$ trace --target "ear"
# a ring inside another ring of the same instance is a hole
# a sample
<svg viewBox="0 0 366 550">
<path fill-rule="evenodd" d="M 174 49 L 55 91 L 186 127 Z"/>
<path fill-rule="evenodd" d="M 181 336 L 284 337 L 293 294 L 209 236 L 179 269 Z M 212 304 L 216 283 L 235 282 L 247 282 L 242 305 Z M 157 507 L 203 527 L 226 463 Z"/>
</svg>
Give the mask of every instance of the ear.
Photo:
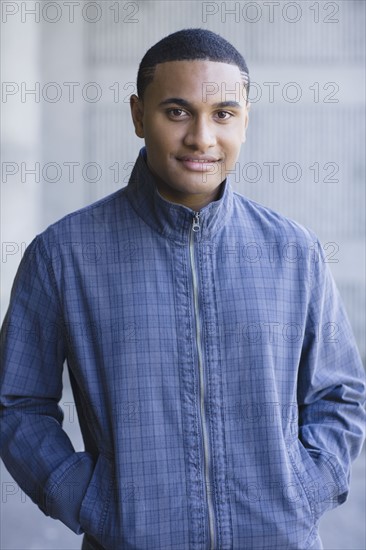
<svg viewBox="0 0 366 550">
<path fill-rule="evenodd" d="M 130 108 L 136 135 L 141 138 L 144 138 L 143 119 L 144 108 L 143 103 L 134 93 L 130 98 Z"/>
<path fill-rule="evenodd" d="M 246 106 L 246 110 L 245 117 L 243 133 L 242 142 L 243 144 L 246 140 L 246 131 L 248 126 L 249 120 L 249 111 L 251 106 L 252 105 L 248 102 Z"/>
</svg>

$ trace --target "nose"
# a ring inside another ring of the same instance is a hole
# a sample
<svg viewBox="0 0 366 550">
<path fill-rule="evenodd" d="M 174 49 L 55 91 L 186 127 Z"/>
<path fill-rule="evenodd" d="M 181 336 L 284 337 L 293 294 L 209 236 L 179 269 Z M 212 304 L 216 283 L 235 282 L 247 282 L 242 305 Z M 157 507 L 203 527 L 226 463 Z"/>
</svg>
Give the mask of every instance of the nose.
<svg viewBox="0 0 366 550">
<path fill-rule="evenodd" d="M 215 132 L 213 126 L 213 122 L 208 120 L 204 117 L 195 117 L 192 121 L 187 130 L 184 140 L 184 144 L 191 149 L 201 153 L 205 153 L 211 147 L 216 145 L 216 137 Z"/>
</svg>

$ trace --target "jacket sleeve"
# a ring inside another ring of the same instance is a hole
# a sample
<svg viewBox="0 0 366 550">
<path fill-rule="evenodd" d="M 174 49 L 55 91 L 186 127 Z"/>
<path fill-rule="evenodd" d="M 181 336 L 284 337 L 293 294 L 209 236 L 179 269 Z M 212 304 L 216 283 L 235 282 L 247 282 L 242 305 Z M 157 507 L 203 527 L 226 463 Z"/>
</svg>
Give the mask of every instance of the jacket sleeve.
<svg viewBox="0 0 366 550">
<path fill-rule="evenodd" d="M 70 440 L 62 428 L 63 414 L 58 404 L 62 394 L 62 373 L 66 347 L 58 297 L 51 264 L 46 256 L 40 235 L 28 247 L 22 260 L 13 285 L 10 303 L 1 332 L 1 372 L 0 383 L 1 457 L 10 473 L 22 489 L 40 508 L 47 515 L 60 520 L 78 534 L 83 532 L 78 519 L 81 503 L 93 471 L 93 459 L 88 452 L 75 452 Z"/>
<path fill-rule="evenodd" d="M 365 434 L 365 373 L 348 318 L 341 298 L 327 264 L 320 244 L 318 242 L 318 251 L 314 253 L 312 279 L 303 347 L 298 377 L 299 436 L 301 442 L 320 469 L 331 469 L 333 482 L 316 488 L 319 505 L 322 512 L 343 503 L 348 496 L 351 462 L 360 454 Z"/>
</svg>

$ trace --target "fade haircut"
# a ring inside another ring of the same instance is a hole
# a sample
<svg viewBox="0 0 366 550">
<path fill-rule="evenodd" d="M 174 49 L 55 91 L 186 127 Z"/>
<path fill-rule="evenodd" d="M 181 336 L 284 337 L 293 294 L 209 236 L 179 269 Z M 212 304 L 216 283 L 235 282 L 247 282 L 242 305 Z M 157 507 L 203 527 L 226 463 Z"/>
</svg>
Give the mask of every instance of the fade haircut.
<svg viewBox="0 0 366 550">
<path fill-rule="evenodd" d="M 221 36 L 209 30 L 198 28 L 188 28 L 173 33 L 163 38 L 149 49 L 141 60 L 137 76 L 137 93 L 140 99 L 143 100 L 146 87 L 153 81 L 156 65 L 166 62 L 188 60 L 205 60 L 225 63 L 236 65 L 240 71 L 246 92 L 247 102 L 248 100 L 250 84 L 249 71 L 243 56 L 238 52 L 234 46 Z"/>
</svg>

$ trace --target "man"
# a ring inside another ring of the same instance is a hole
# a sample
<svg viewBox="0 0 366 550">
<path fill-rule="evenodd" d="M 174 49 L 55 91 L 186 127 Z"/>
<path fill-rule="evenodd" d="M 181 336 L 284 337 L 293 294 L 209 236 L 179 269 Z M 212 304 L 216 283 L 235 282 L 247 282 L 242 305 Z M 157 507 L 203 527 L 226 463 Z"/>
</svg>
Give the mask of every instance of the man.
<svg viewBox="0 0 366 550">
<path fill-rule="evenodd" d="M 317 528 L 322 513 L 347 499 L 351 461 L 360 453 L 364 432 L 365 376 L 347 317 L 314 233 L 233 191 L 227 177 L 237 161 L 248 123 L 249 76 L 245 60 L 226 40 L 208 30 L 188 29 L 172 34 L 156 44 L 145 54 L 138 72 L 138 96 L 131 96 L 131 110 L 136 134 L 145 140 L 127 187 L 53 224 L 30 244 L 19 269 L 3 331 L 2 410 L 2 457 L 11 474 L 46 514 L 59 519 L 77 533 L 85 533 L 83 549 L 195 550 L 212 549 L 322 549 Z M 66 358 L 86 451 L 76 453 L 61 426 L 61 373 Z M 95 257 L 85 253 L 92 242 Z M 29 338 L 29 327 L 40 337 Z"/>
</svg>

